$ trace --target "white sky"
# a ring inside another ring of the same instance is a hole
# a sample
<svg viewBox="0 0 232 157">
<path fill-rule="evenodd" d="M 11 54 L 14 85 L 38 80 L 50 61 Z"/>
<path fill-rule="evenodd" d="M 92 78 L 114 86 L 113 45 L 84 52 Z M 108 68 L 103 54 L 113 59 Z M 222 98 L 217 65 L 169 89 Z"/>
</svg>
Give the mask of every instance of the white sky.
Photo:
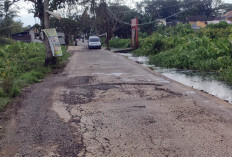
<svg viewBox="0 0 232 157">
<path fill-rule="evenodd" d="M 16 4 L 19 8 L 19 17 L 15 19 L 17 20 L 21 20 L 24 24 L 24 26 L 26 26 L 31 25 L 31 26 L 37 23 L 39 23 L 39 19 L 38 18 L 34 18 L 32 13 L 28 13 L 28 10 L 33 7 L 32 3 L 28 2 L 25 2 L 21 0 L 21 1 L 16 3 Z M 135 6 L 135 2 L 138 2 L 142 0 L 126 0 L 126 5 L 131 6 L 131 4 L 134 4 Z M 227 3 L 232 3 L 232 0 L 223 0 Z"/>
</svg>

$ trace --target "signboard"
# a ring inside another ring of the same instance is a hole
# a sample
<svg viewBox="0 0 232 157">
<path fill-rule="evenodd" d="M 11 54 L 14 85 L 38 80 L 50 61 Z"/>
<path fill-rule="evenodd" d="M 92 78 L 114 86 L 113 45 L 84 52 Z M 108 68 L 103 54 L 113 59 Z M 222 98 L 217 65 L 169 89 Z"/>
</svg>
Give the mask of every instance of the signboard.
<svg viewBox="0 0 232 157">
<path fill-rule="evenodd" d="M 137 48 L 138 46 L 138 19 L 136 18 L 134 19 L 132 19 L 131 22 L 131 47 L 133 47 Z"/>
<path fill-rule="evenodd" d="M 52 29 L 45 29 L 43 30 L 48 38 L 50 45 L 53 55 L 53 56 L 57 57 L 58 56 L 62 56 L 62 52 L 61 47 L 60 45 L 58 36 L 55 28 L 50 28 Z"/>
</svg>

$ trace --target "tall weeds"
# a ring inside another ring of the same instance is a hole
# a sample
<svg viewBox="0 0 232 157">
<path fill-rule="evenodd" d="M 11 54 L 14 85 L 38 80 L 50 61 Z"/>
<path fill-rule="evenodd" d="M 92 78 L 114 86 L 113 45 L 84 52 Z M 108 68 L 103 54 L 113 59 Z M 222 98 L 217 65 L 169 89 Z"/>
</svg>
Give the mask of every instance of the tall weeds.
<svg viewBox="0 0 232 157">
<path fill-rule="evenodd" d="M 175 27 L 161 28 L 159 29 L 150 36 L 144 39 L 140 39 L 140 45 L 138 49 L 134 51 L 135 54 L 149 56 L 150 60 L 150 63 L 154 64 L 157 66 L 172 68 L 187 69 L 205 71 L 213 71 L 221 73 L 221 78 L 228 81 L 232 82 L 231 78 L 232 72 L 232 26 L 224 24 L 212 25 L 206 28 L 202 29 L 198 31 L 193 31 L 189 25 L 182 25 L 182 24 Z"/>
<path fill-rule="evenodd" d="M 35 43 L 31 43 L 29 44 L 21 42 L 16 42 L 11 45 L 0 46 L 0 111 L 8 103 L 10 99 L 20 94 L 22 88 L 32 83 L 40 82 L 47 74 L 51 72 L 51 67 L 43 67 L 45 56 L 45 48 L 43 44 Z M 63 50 L 64 56 L 58 59 L 60 63 L 67 59 L 68 55 L 64 47 Z M 59 67 L 59 65 L 55 65 L 54 68 Z"/>
</svg>

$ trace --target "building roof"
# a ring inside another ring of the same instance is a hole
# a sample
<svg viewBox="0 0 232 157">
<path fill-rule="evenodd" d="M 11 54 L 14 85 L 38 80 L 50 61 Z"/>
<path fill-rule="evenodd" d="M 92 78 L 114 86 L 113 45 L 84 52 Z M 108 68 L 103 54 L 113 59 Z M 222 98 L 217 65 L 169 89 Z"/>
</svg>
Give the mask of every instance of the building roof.
<svg viewBox="0 0 232 157">
<path fill-rule="evenodd" d="M 190 16 L 186 18 L 188 22 L 189 21 L 195 21 L 193 22 L 200 21 L 207 21 L 207 17 L 205 16 Z"/>
<path fill-rule="evenodd" d="M 232 17 L 232 11 L 228 12 L 225 14 L 221 16 L 223 17 Z"/>
</svg>

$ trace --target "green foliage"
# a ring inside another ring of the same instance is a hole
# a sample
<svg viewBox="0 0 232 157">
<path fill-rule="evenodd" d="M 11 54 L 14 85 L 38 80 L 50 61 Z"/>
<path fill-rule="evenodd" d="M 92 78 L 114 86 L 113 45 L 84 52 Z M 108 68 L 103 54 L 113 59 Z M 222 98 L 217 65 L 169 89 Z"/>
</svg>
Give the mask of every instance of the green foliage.
<svg viewBox="0 0 232 157">
<path fill-rule="evenodd" d="M 21 42 L 16 42 L 13 44 L 0 47 L 0 100 L 3 100 L 0 104 L 0 110 L 8 103 L 11 98 L 15 97 L 20 94 L 21 89 L 30 84 L 40 82 L 45 76 L 51 72 L 52 68 L 62 67 L 69 56 L 64 46 L 62 47 L 63 53 L 62 57 L 57 58 L 58 62 L 54 67 L 44 67 L 45 53 L 45 48 L 43 44 L 35 43 L 31 43 L 29 44 Z"/>
<path fill-rule="evenodd" d="M 208 27 L 197 32 L 192 31 L 188 26 L 184 25 L 178 25 L 177 27 L 171 28 L 161 29 L 154 33 L 150 36 L 144 39 L 140 39 L 140 45 L 138 49 L 134 51 L 135 54 L 140 55 L 145 55 L 150 57 L 150 63 L 154 64 L 157 66 L 159 66 L 171 68 L 188 69 L 206 71 L 210 71 L 221 72 L 222 79 L 232 82 L 231 78 L 232 56 L 232 34 L 230 25 L 222 29 L 217 26 L 213 27 L 214 26 Z"/>
<path fill-rule="evenodd" d="M 219 29 L 224 28 L 224 29 L 228 27 L 231 27 L 230 24 L 226 23 L 228 22 L 222 21 L 220 23 L 216 24 L 210 24 L 206 27 L 211 28 L 218 28 Z"/>
<path fill-rule="evenodd" d="M 131 40 L 129 39 L 124 39 L 116 38 L 112 38 L 109 42 L 109 47 L 114 48 L 126 48 L 130 47 L 131 43 Z M 105 38 L 101 38 L 101 44 L 102 42 L 103 46 L 106 46 L 104 42 L 105 42 L 106 39 Z"/>
<path fill-rule="evenodd" d="M 140 38 L 144 38 L 148 37 L 148 34 L 146 32 L 142 33 L 143 32 L 138 32 L 139 39 Z"/>
<path fill-rule="evenodd" d="M 51 18 L 50 21 L 50 27 L 53 28 L 57 28 L 57 30 L 63 32 L 65 35 L 65 42 L 68 46 L 71 42 L 69 41 L 72 41 L 72 36 L 70 35 L 74 35 L 76 37 L 80 31 L 81 27 L 81 26 L 80 22 L 78 22 L 72 19 L 64 18 L 63 18 L 60 20 L 53 18 Z"/>
<path fill-rule="evenodd" d="M 114 38 L 115 39 L 111 39 L 109 42 L 109 47 L 118 48 L 126 48 L 130 47 L 131 41 L 130 39 L 126 39 Z"/>
<path fill-rule="evenodd" d="M 226 80 L 224 81 L 232 82 L 232 68 L 230 65 L 230 67 L 222 72 L 221 79 Z"/>
<path fill-rule="evenodd" d="M 10 99 L 8 98 L 3 97 L 5 98 L 1 97 L 0 97 L 0 111 L 2 111 L 10 101 Z"/>
<path fill-rule="evenodd" d="M 13 44 L 14 42 L 12 39 L 4 37 L 0 37 L 0 46 L 6 45 L 9 44 Z"/>
</svg>

